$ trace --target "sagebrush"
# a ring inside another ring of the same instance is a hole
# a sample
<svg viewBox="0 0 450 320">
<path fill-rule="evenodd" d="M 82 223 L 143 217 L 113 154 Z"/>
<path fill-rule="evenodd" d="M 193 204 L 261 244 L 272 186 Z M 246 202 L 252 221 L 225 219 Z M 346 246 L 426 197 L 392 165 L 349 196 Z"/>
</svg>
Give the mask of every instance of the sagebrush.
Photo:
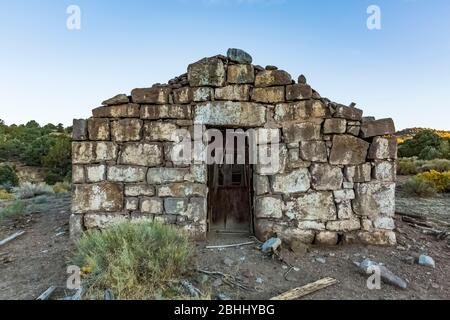
<svg viewBox="0 0 450 320">
<path fill-rule="evenodd" d="M 83 281 L 83 285 L 87 290 L 87 297 L 96 297 L 98 293 L 108 289 L 113 291 L 117 299 L 124 300 L 133 300 L 167 298 L 176 299 L 180 294 L 177 290 L 177 282 L 188 269 L 193 250 L 192 246 L 185 236 L 173 227 L 149 222 L 127 222 L 114 225 L 102 231 L 90 231 L 78 242 L 76 254 L 71 263 L 90 270 Z"/>
</svg>

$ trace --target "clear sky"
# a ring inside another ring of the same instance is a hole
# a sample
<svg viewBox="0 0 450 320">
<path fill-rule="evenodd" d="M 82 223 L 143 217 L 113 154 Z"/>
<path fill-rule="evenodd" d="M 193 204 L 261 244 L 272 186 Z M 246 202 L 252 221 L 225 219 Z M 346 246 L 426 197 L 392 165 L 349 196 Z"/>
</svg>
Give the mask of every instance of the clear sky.
<svg viewBox="0 0 450 320">
<path fill-rule="evenodd" d="M 323 96 L 344 104 L 355 102 L 368 114 L 378 118 L 393 117 L 399 129 L 416 126 L 450 130 L 450 1 L 445 0 L 214 0 L 24 0 L 0 0 L 0 118 L 8 124 L 37 120 L 40 124 L 55 123 L 71 124 L 73 118 L 87 118 L 102 101 L 118 93 L 129 93 L 134 87 L 145 87 L 157 82 L 164 83 L 175 76 L 186 72 L 187 65 L 204 57 L 225 53 L 229 47 L 241 48 L 252 54 L 255 64 L 265 65 L 271 64 L 290 72 L 295 79 L 302 73 L 306 75 L 310 84 Z M 368 5 L 378 5 L 381 10 L 381 30 L 368 30 L 366 22 Z M 81 10 L 81 30 L 68 30 L 66 26 L 68 5 L 78 5 Z"/>
</svg>

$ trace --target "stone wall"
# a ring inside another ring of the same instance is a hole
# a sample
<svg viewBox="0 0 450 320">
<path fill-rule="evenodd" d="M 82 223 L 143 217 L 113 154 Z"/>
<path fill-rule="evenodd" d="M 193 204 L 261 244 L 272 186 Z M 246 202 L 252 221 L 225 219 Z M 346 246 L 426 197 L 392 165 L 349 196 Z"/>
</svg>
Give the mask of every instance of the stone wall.
<svg viewBox="0 0 450 320">
<path fill-rule="evenodd" d="M 394 138 L 390 137 L 395 131 L 392 119 L 363 118 L 363 112 L 355 107 L 338 104 L 322 97 L 308 85 L 303 75 L 295 83 L 289 74 L 272 66 L 264 68 L 252 64 L 252 57 L 240 50 L 229 50 L 228 55 L 202 59 L 188 67 L 188 72 L 163 85 L 157 84 L 150 88 L 133 89 L 130 96 L 122 94 L 103 102 L 102 106 L 93 110 L 93 117 L 87 120 L 75 120 L 73 134 L 73 213 L 70 226 L 75 237 L 83 229 L 102 228 L 116 221 L 145 219 L 174 224 L 196 236 L 204 236 L 207 231 L 207 167 L 202 158 L 180 163 L 171 158 L 178 141 L 173 134 L 177 129 L 195 130 L 193 126 L 256 129 L 259 148 L 267 148 L 267 137 L 278 135 L 281 165 L 275 169 L 255 164 L 254 177 L 254 211 L 256 235 L 262 240 L 276 234 L 288 243 L 295 241 L 320 244 L 334 245 L 341 241 L 360 241 L 370 244 L 394 244 L 395 183 L 397 146 Z M 207 141 L 201 136 L 192 135 L 192 145 L 206 146 Z"/>
</svg>

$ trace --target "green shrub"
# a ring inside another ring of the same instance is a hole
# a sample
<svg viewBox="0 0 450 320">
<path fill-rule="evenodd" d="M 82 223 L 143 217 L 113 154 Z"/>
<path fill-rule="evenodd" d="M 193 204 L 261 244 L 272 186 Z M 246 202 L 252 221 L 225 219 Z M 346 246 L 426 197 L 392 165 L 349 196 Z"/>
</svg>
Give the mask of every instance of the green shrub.
<svg viewBox="0 0 450 320">
<path fill-rule="evenodd" d="M 0 221 L 2 221 L 7 218 L 11 218 L 26 214 L 26 204 L 22 201 L 18 200 L 11 204 L 1 210 L 0 211 Z"/>
<path fill-rule="evenodd" d="M 414 175 L 418 173 L 419 172 L 415 160 L 411 158 L 408 158 L 404 159 L 399 159 L 397 162 L 397 174 L 400 175 Z"/>
<path fill-rule="evenodd" d="M 433 185 L 430 181 L 420 176 L 415 176 L 411 178 L 403 185 L 403 187 L 404 191 L 408 194 L 412 196 L 426 197 L 430 197 L 436 195 L 436 190 Z"/>
<path fill-rule="evenodd" d="M 450 171 L 450 160 L 444 159 L 436 159 L 429 161 L 425 161 L 420 167 L 420 171 L 423 172 L 435 170 L 435 171 L 442 172 Z"/>
<path fill-rule="evenodd" d="M 172 227 L 155 223 L 143 222 L 135 223 L 127 222 L 112 226 L 102 231 L 90 231 L 77 243 L 77 252 L 72 263 L 90 271 L 84 280 L 83 286 L 88 289 L 87 296 L 92 298 L 97 293 L 106 289 L 111 289 L 119 300 L 129 299 L 135 300 L 146 299 L 153 299 L 157 297 L 177 298 L 178 293 L 174 284 L 188 269 L 193 249 L 188 240 Z"/>
<path fill-rule="evenodd" d="M 18 176 L 17 175 L 15 171 L 11 167 L 4 165 L 5 166 L 0 166 L 0 185 L 6 185 L 17 186 L 19 182 Z"/>
<path fill-rule="evenodd" d="M 44 183 L 36 184 L 34 184 L 27 182 L 16 188 L 14 188 L 14 192 L 16 195 L 18 199 L 28 199 L 36 197 L 36 196 L 53 194 L 54 192 L 52 187 Z"/>
</svg>

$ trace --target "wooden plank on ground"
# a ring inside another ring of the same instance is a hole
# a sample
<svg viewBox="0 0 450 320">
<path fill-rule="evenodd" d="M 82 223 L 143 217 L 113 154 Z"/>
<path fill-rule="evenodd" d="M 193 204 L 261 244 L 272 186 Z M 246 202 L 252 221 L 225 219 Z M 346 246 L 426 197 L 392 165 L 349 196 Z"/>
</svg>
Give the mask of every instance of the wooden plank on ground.
<svg viewBox="0 0 450 320">
<path fill-rule="evenodd" d="M 296 300 L 320 290 L 321 290 L 337 283 L 338 282 L 336 279 L 328 277 L 306 285 L 302 287 L 296 288 L 286 292 L 278 296 L 272 298 L 269 300 Z"/>
</svg>

